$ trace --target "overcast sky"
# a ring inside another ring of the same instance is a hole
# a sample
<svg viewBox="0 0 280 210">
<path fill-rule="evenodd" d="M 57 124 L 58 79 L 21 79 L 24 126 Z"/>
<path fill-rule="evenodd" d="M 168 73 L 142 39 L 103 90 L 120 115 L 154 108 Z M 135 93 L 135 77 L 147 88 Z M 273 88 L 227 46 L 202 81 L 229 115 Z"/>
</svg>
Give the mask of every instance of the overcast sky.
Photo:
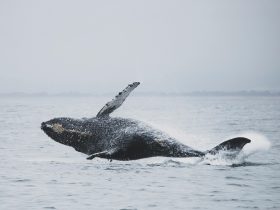
<svg viewBox="0 0 280 210">
<path fill-rule="evenodd" d="M 115 92 L 124 87 L 130 82 L 135 81 L 143 82 L 137 91 L 170 92 L 184 92 L 200 90 L 223 90 L 227 91 L 246 90 L 280 90 L 280 0 L 231 0 L 210 1 L 195 0 L 191 1 L 163 0 L 103 0 L 97 1 L 41 0 L 0 0 L 0 92 L 12 92 L 16 91 L 31 92 L 47 91 L 51 93 L 72 91 L 92 93 L 101 92 Z"/>
</svg>

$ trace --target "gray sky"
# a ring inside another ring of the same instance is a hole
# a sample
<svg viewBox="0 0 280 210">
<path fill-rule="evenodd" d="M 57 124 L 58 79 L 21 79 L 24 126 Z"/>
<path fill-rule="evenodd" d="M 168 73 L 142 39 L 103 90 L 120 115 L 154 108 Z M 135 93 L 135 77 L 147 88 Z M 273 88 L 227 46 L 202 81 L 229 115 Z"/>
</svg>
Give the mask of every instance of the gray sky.
<svg viewBox="0 0 280 210">
<path fill-rule="evenodd" d="M 143 82 L 138 91 L 169 92 L 179 92 L 199 90 L 223 90 L 227 91 L 244 90 L 280 90 L 280 1 L 266 0 L 234 0 L 206 1 L 196 0 L 191 1 L 163 0 L 107 0 L 93 1 L 47 0 L 43 1 L 37 0 L 0 0 L 0 92 L 11 92 L 15 91 L 34 92 L 46 91 L 51 93 L 56 92 L 74 91 L 83 92 L 113 92 L 118 91 L 132 81 L 138 81 Z"/>
</svg>

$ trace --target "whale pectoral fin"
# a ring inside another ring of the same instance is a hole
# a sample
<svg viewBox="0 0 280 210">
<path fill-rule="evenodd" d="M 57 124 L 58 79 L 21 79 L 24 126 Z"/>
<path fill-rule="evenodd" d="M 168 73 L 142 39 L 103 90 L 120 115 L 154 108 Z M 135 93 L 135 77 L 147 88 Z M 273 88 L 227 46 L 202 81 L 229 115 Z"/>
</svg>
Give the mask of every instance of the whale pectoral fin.
<svg viewBox="0 0 280 210">
<path fill-rule="evenodd" d="M 141 82 L 135 82 L 131 84 L 130 84 L 111 101 L 107 103 L 106 104 L 98 113 L 96 117 L 104 117 L 109 116 L 110 112 L 111 113 L 122 105 L 122 104 L 128 96 L 140 83 Z"/>
<path fill-rule="evenodd" d="M 205 153 L 206 154 L 208 154 L 215 155 L 221 151 L 227 151 L 231 152 L 231 151 L 239 153 L 246 144 L 251 142 L 251 140 L 243 137 L 238 137 L 226 141 L 222 143 L 210 150 Z"/>
<path fill-rule="evenodd" d="M 102 158 L 111 159 L 111 157 L 112 153 L 106 150 L 107 151 L 103 151 L 101 152 L 95 153 L 87 157 L 88 160 L 91 160 L 95 158 L 96 157 Z"/>
</svg>

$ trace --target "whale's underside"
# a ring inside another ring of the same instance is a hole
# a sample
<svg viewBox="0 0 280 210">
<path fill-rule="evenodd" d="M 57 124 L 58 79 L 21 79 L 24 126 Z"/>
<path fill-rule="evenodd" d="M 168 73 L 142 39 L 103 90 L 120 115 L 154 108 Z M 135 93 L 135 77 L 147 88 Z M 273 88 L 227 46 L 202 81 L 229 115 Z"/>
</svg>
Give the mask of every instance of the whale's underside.
<svg viewBox="0 0 280 210">
<path fill-rule="evenodd" d="M 241 151 L 245 144 L 250 143 L 249 139 L 243 137 L 239 137 L 228 140 L 208 151 L 204 152 L 192 149 L 192 148 L 180 142 L 161 131 L 155 129 L 137 120 L 121 118 L 113 118 L 108 115 L 121 106 L 121 105 L 132 90 L 136 88 L 140 83 L 136 82 L 129 85 L 112 100 L 105 105 L 94 118 L 83 119 L 61 118 L 55 118 L 49 121 L 41 123 L 41 127 L 47 135 L 56 141 L 62 144 L 73 147 L 77 151 L 84 153 L 88 155 L 88 159 L 92 159 L 96 157 L 109 159 L 124 160 L 132 160 L 157 156 L 174 157 L 203 157 L 207 154 L 211 154 L 214 155 L 221 151 L 226 151 L 236 155 Z"/>
</svg>

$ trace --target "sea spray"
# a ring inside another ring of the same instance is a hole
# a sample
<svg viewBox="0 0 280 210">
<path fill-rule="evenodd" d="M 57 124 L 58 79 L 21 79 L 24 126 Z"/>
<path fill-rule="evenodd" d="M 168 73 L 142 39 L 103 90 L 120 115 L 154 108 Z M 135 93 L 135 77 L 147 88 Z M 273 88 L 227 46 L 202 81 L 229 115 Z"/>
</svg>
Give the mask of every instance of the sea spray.
<svg viewBox="0 0 280 210">
<path fill-rule="evenodd" d="M 209 149 L 210 149 L 208 145 L 204 142 L 209 142 L 211 141 L 209 137 L 197 134 L 190 133 L 181 129 L 175 127 L 169 124 L 165 123 L 157 123 L 145 120 L 146 119 L 140 119 L 144 126 L 144 124 L 146 124 L 166 134 L 171 137 L 172 137 L 185 144 L 195 149 L 202 151 Z"/>
<path fill-rule="evenodd" d="M 223 151 L 220 152 L 215 155 L 207 154 L 204 159 L 200 162 L 201 164 L 220 165 L 230 165 L 241 164 L 245 162 L 245 161 L 248 157 L 249 156 L 258 152 L 263 152 L 269 150 L 271 144 L 267 138 L 264 135 L 257 132 L 251 131 L 247 131 L 249 132 L 244 132 L 237 135 L 231 136 L 228 138 L 233 138 L 238 136 L 241 137 L 245 137 L 251 140 L 251 142 L 245 145 L 241 152 L 236 156 L 232 156 L 232 157 L 225 152 Z"/>
<path fill-rule="evenodd" d="M 271 145 L 270 141 L 262 134 L 257 132 L 251 131 L 246 132 L 242 133 L 239 135 L 247 138 L 251 140 L 251 143 L 248 144 L 244 146 L 243 151 L 244 155 L 248 156 L 253 154 L 257 152 L 262 152 L 266 151 L 270 149 Z"/>
</svg>

